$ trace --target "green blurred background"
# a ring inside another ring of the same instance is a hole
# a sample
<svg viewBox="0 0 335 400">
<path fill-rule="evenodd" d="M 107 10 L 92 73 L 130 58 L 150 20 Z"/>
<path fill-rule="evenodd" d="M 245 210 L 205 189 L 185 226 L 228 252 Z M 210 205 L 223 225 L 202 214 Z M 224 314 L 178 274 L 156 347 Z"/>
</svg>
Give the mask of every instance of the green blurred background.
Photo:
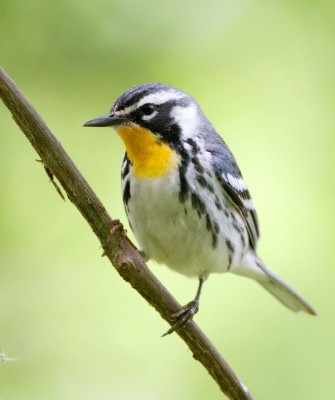
<svg viewBox="0 0 335 400">
<path fill-rule="evenodd" d="M 253 0 L 163 1 L 61 0 L 57 2 L 0 0 L 0 37 L 1 63 L 53 130 L 112 215 L 121 219 L 127 225 L 120 194 L 120 165 L 124 146 L 112 130 L 84 129 L 81 123 L 108 111 L 115 98 L 124 90 L 138 83 L 157 81 L 172 84 L 192 94 L 235 153 L 258 208 L 262 235 L 259 251 L 268 264 L 312 303 L 320 313 L 317 318 L 291 313 L 253 282 L 229 274 L 212 276 L 206 284 L 197 321 L 249 388 L 256 399 L 326 399 L 333 397 L 335 364 L 334 269 L 334 139 L 335 3 L 331 1 L 267 1 Z M 1 152 L 0 161 L 0 236 L 0 350 L 17 360 L 0 366 L 0 399 L 74 399 L 219 399 L 223 397 L 216 385 L 176 335 L 159 338 L 168 326 L 110 266 L 89 227 L 71 203 L 62 201 L 50 183 L 31 146 L 12 120 L 8 111 L 0 105 Z M 182 304 L 193 298 L 197 283 L 150 262 L 150 267 Z"/>
</svg>

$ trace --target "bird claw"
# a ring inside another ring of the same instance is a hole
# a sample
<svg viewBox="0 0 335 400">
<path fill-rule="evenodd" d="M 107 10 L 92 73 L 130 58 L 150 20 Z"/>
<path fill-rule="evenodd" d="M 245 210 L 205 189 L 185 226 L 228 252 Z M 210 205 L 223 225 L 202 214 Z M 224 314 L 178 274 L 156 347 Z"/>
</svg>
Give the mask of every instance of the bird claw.
<svg viewBox="0 0 335 400">
<path fill-rule="evenodd" d="M 123 226 L 119 219 L 116 219 L 112 221 L 112 228 L 110 229 L 110 233 L 112 236 L 115 232 L 120 231 L 121 231 L 122 236 L 124 236 L 126 235 L 126 231 Z"/>
<path fill-rule="evenodd" d="M 173 321 L 176 321 L 171 327 L 168 331 L 163 334 L 162 337 L 164 337 L 178 330 L 185 325 L 188 321 L 192 319 L 194 315 L 198 312 L 199 308 L 199 301 L 197 300 L 193 300 L 183 307 L 178 311 L 177 312 L 172 314 L 170 317 Z"/>
<path fill-rule="evenodd" d="M 124 228 L 122 223 L 121 223 L 119 219 L 116 219 L 111 221 L 112 226 L 110 230 L 110 235 L 107 240 L 105 244 L 105 246 L 108 245 L 109 242 L 112 236 L 118 231 L 120 231 L 121 236 L 124 237 L 125 237 L 127 232 Z M 106 256 L 106 251 L 103 251 L 102 257 Z"/>
<path fill-rule="evenodd" d="M 139 252 L 142 257 L 144 262 L 147 262 L 150 258 L 143 250 L 139 250 Z"/>
</svg>

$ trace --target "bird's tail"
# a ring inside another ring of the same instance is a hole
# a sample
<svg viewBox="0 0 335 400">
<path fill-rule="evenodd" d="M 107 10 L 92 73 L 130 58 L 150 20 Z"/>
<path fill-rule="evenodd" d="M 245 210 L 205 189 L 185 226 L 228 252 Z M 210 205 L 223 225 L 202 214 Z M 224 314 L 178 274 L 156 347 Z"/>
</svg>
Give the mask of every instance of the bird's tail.
<svg viewBox="0 0 335 400">
<path fill-rule="evenodd" d="M 296 312 L 302 311 L 314 315 L 318 315 L 314 308 L 293 289 L 270 269 L 253 253 L 249 253 L 245 264 L 240 266 L 234 270 L 232 268 L 232 272 L 246 276 L 254 279 L 283 304 L 293 311 Z"/>
<path fill-rule="evenodd" d="M 285 282 L 266 266 L 261 260 L 257 260 L 257 266 L 261 269 L 264 274 L 261 278 L 257 280 L 265 289 L 273 295 L 283 304 L 295 312 L 302 311 L 314 315 L 318 315 L 314 308 L 293 289 Z"/>
</svg>

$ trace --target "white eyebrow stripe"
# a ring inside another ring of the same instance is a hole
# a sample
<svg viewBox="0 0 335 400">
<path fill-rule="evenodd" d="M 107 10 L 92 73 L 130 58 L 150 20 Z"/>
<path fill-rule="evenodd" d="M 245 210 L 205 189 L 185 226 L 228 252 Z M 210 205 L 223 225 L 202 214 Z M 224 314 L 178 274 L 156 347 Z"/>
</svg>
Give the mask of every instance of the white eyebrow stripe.
<svg viewBox="0 0 335 400">
<path fill-rule="evenodd" d="M 181 99 L 185 97 L 185 94 L 174 91 L 169 91 L 163 90 L 163 91 L 152 93 L 145 96 L 137 103 L 120 110 L 115 111 L 114 114 L 118 116 L 121 116 L 129 114 L 142 106 L 147 103 L 152 103 L 158 105 L 160 105 L 169 101 Z"/>
<path fill-rule="evenodd" d="M 147 103 L 152 103 L 158 105 L 165 103 L 172 100 L 177 100 L 182 98 L 185 97 L 185 94 L 176 92 L 177 91 L 162 91 L 150 94 L 149 94 L 145 96 L 137 103 L 137 107 L 141 107 L 143 105 Z"/>
<path fill-rule="evenodd" d="M 137 104 L 133 104 L 135 105 L 132 105 L 121 110 L 118 110 L 112 113 L 118 116 L 123 115 L 129 114 L 137 108 Z"/>
</svg>

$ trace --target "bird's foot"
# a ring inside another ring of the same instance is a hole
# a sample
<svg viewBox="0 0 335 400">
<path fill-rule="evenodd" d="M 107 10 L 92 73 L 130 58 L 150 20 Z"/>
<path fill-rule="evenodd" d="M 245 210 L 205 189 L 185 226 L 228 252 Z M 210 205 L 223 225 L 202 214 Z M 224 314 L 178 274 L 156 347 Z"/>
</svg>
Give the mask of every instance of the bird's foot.
<svg viewBox="0 0 335 400">
<path fill-rule="evenodd" d="M 127 231 L 124 229 L 123 225 L 118 218 L 114 220 L 112 220 L 111 223 L 110 235 L 107 240 L 105 244 L 105 246 L 107 246 L 112 236 L 119 230 L 122 237 L 126 236 Z M 106 252 L 104 250 L 102 256 L 103 258 L 106 254 Z"/>
<path fill-rule="evenodd" d="M 147 262 L 150 258 L 143 250 L 139 250 L 139 252 L 142 257 L 144 262 Z"/>
<path fill-rule="evenodd" d="M 170 317 L 173 321 L 176 321 L 171 327 L 168 331 L 163 334 L 162 337 L 166 336 L 178 330 L 185 325 L 188 321 L 192 319 L 194 315 L 198 312 L 199 308 L 199 301 L 197 300 L 193 300 L 186 305 L 181 308 L 178 312 L 172 314 Z"/>
<path fill-rule="evenodd" d="M 121 231 L 122 236 L 124 236 L 126 235 L 126 231 L 123 226 L 119 219 L 114 219 L 116 220 L 112 220 L 112 228 L 110 230 L 110 234 L 112 235 L 117 231 Z"/>
</svg>

